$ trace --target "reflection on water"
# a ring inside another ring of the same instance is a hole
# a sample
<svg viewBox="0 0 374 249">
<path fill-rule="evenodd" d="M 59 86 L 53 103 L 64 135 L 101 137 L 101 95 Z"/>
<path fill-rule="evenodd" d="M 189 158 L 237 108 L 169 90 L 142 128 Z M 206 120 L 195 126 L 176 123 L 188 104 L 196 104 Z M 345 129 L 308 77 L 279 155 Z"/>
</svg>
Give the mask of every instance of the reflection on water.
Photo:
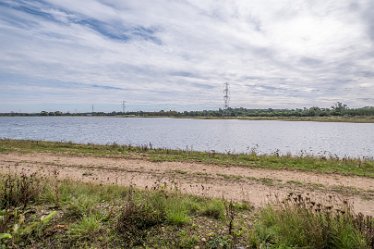
<svg viewBox="0 0 374 249">
<path fill-rule="evenodd" d="M 318 122 L 282 121 L 218 120 L 204 120 L 161 118 L 123 118 L 101 117 L 0 117 L 0 138 L 26 139 L 60 141 L 71 141 L 81 143 L 93 143 L 104 144 L 113 143 L 137 145 L 151 144 L 155 147 L 186 149 L 205 151 L 232 152 L 232 153 L 249 152 L 253 149 L 261 153 L 272 153 L 276 152 L 297 154 L 330 155 L 360 157 L 374 157 L 374 124 Z"/>
</svg>

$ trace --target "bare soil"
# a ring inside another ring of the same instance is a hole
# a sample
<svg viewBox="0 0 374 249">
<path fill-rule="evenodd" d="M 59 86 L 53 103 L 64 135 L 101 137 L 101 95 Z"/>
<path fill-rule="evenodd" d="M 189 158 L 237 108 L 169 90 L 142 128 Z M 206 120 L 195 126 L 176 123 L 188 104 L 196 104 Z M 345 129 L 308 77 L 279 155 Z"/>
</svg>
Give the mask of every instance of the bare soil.
<svg viewBox="0 0 374 249">
<path fill-rule="evenodd" d="M 93 182 L 101 184 L 134 185 L 139 188 L 147 189 L 164 183 L 171 187 L 177 188 L 184 193 L 209 197 L 222 197 L 227 199 L 248 201 L 257 207 L 263 206 L 276 197 L 282 198 L 291 192 L 307 195 L 317 199 L 332 199 L 330 197 L 347 200 L 351 203 L 356 212 L 361 212 L 367 215 L 374 215 L 374 179 L 370 178 L 354 176 L 346 176 L 335 174 L 321 174 L 296 171 L 257 169 L 238 166 L 232 166 L 226 167 L 222 166 L 180 162 L 152 162 L 144 160 L 132 160 L 117 158 L 68 156 L 68 155 L 37 153 L 28 154 L 14 153 L 0 154 L 0 173 L 18 173 L 25 172 L 30 174 L 36 172 L 41 175 L 55 177 L 56 172 L 59 179 L 69 179 L 87 182 Z"/>
</svg>

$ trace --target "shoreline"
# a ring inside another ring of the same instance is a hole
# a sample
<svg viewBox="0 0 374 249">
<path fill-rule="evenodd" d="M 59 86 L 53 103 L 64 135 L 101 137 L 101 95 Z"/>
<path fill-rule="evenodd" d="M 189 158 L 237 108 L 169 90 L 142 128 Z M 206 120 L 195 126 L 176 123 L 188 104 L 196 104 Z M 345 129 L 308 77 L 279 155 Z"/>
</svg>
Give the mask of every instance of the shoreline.
<svg viewBox="0 0 374 249">
<path fill-rule="evenodd" d="M 27 118 L 28 117 L 84 117 L 91 118 L 95 117 L 110 118 L 161 118 L 182 119 L 186 119 L 209 120 L 238 120 L 261 121 L 286 121 L 309 122 L 327 122 L 350 123 L 374 123 L 374 116 L 368 116 L 346 117 L 337 116 L 315 117 L 295 117 L 297 116 L 289 117 L 272 117 L 260 116 L 256 117 L 248 116 L 224 117 L 204 116 L 142 116 L 118 115 L 114 116 L 98 115 L 72 115 L 50 116 L 32 115 L 28 116 L 22 115 L 18 115 L 10 116 L 0 115 L 0 118 L 23 117 Z"/>
<path fill-rule="evenodd" d="M 300 156 L 292 155 L 267 154 L 269 155 L 257 154 L 255 150 L 248 153 L 233 154 L 229 153 L 205 152 L 186 150 L 168 149 L 154 148 L 148 145 L 141 146 L 137 146 L 113 144 L 106 145 L 90 144 L 82 144 L 70 142 L 56 142 L 32 140 L 24 140 L 0 139 L 0 154 L 9 152 L 30 153 L 36 152 L 49 153 L 56 153 L 68 155 L 107 157 L 131 159 L 140 159 L 155 162 L 182 162 L 208 164 L 218 165 L 227 167 L 232 166 L 237 166 L 251 168 L 258 168 L 280 170 L 292 170 L 308 172 L 327 173 L 362 176 L 374 178 L 374 160 L 360 158 L 338 157 L 334 157 L 328 158 L 324 156 L 298 155 Z"/>
</svg>

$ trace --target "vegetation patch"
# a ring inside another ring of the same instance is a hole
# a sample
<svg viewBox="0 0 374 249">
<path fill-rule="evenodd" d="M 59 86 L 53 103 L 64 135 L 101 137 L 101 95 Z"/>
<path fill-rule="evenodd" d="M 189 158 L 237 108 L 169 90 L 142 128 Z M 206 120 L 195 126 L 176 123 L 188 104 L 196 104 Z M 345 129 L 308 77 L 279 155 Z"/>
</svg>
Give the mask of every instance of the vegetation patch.
<svg viewBox="0 0 374 249">
<path fill-rule="evenodd" d="M 166 161 L 191 162 L 196 162 L 204 164 L 212 164 L 226 166 L 235 166 L 259 168 L 295 170 L 306 171 L 321 173 L 333 173 L 345 175 L 353 175 L 370 177 L 374 178 L 374 160 L 370 159 L 344 157 L 340 158 L 335 155 L 325 155 L 317 157 L 305 154 L 295 155 L 280 155 L 278 151 L 269 155 L 256 154 L 256 148 L 252 148 L 248 153 L 235 154 L 229 153 L 203 152 L 184 150 L 177 150 L 153 148 L 151 144 L 137 147 L 117 144 L 107 145 L 77 144 L 71 143 L 19 140 L 0 139 L 0 153 L 18 152 L 29 153 L 35 152 L 85 156 L 112 157 L 131 159 L 140 159 L 159 162 Z M 263 179 L 265 184 L 272 184 L 269 180 Z M 175 173 L 184 174 L 182 171 Z"/>
<path fill-rule="evenodd" d="M 8 200 L 2 203 L 0 211 L 0 248 L 211 248 L 334 248 L 374 248 L 374 218 L 354 213 L 347 202 L 330 197 L 320 202 L 313 200 L 307 195 L 303 196 L 290 193 L 286 200 L 278 200 L 262 209 L 254 210 L 249 203 L 198 197 L 182 194 L 176 187 L 158 183 L 151 189 L 141 190 L 131 187 L 124 187 L 109 185 L 98 185 L 68 181 L 63 181 L 24 173 L 20 175 L 6 175 L 0 177 L 0 195 Z M 9 191 L 10 187 L 17 190 L 22 189 L 30 191 L 26 196 L 31 198 L 24 198 L 23 193 Z"/>
<path fill-rule="evenodd" d="M 276 202 L 269 205 L 258 213 L 254 228 L 250 233 L 251 246 L 255 248 L 261 248 L 265 247 L 270 248 L 307 248 L 335 248 L 339 249 L 348 248 L 368 248 L 374 246 L 374 220 L 370 217 L 363 218 L 362 214 L 355 215 L 347 202 L 340 203 L 336 203 L 330 200 L 324 203 L 318 203 L 312 200 L 308 197 L 304 197 L 300 195 L 295 195 L 291 193 L 288 198 L 282 201 L 277 200 Z"/>
</svg>

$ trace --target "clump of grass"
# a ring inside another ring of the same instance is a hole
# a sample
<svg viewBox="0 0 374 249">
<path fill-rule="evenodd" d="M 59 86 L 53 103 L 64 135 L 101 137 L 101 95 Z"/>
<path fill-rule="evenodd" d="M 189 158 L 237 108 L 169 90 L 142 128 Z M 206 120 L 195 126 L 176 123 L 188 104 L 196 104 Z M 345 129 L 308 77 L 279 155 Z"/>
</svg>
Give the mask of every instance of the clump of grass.
<svg viewBox="0 0 374 249">
<path fill-rule="evenodd" d="M 263 209 L 259 214 L 253 230 L 251 232 L 251 244 L 252 248 L 286 248 L 290 247 L 297 248 L 334 248 L 338 249 L 351 248 L 366 248 L 373 243 L 368 236 L 365 236 L 365 232 L 356 225 L 357 216 L 352 211 L 347 202 L 341 203 L 338 208 L 334 207 L 331 203 L 325 204 L 318 203 L 311 201 L 309 197 L 305 197 L 298 195 L 290 194 L 287 199 L 281 202 L 279 201 Z"/>
<path fill-rule="evenodd" d="M 225 215 L 225 206 L 224 201 L 217 199 L 213 199 L 208 201 L 204 204 L 203 209 L 201 212 L 202 215 L 216 219 L 224 219 Z"/>
<path fill-rule="evenodd" d="M 92 213 L 92 211 L 97 203 L 98 202 L 96 198 L 94 198 L 90 196 L 81 195 L 76 198 L 74 196 L 67 205 L 65 215 L 68 217 L 76 219 L 82 218 Z"/>
<path fill-rule="evenodd" d="M 85 240 L 83 239 L 88 239 L 95 236 L 95 235 L 99 234 L 101 227 L 100 219 L 95 215 L 88 215 L 90 216 L 85 216 L 78 222 L 71 225 L 68 232 L 70 236 L 74 239 Z"/>
<path fill-rule="evenodd" d="M 130 187 L 126 202 L 117 221 L 116 230 L 118 234 L 122 237 L 127 246 L 131 246 L 141 244 L 146 238 L 148 233 L 147 231 L 154 227 L 161 225 L 170 226 L 184 226 L 192 221 L 191 215 L 196 213 L 202 209 L 201 204 L 202 200 L 195 197 L 181 195 L 178 191 L 171 192 L 165 191 L 168 186 L 162 184 L 155 187 L 150 191 L 141 193 Z"/>
<path fill-rule="evenodd" d="M 148 202 L 136 203 L 134 197 L 134 190 L 130 188 L 128 200 L 119 217 L 116 226 L 116 230 L 119 235 L 123 238 L 125 243 L 127 247 L 131 247 L 135 245 L 140 245 L 146 236 L 147 234 L 147 229 L 162 223 L 165 221 L 165 213 L 161 205 L 153 205 L 156 203 Z"/>
<path fill-rule="evenodd" d="M 169 224 L 176 225 L 183 225 L 190 222 L 191 220 L 189 213 L 188 204 L 181 198 L 172 198 L 172 199 L 168 201 L 165 208 L 166 210 L 166 220 Z"/>
<path fill-rule="evenodd" d="M 374 218 L 371 216 L 366 216 L 361 213 L 350 218 L 352 219 L 355 226 L 361 233 L 366 239 L 371 248 L 374 248 Z"/>
<path fill-rule="evenodd" d="M 36 173 L 29 176 L 22 172 L 21 176 L 14 175 L 8 174 L 2 182 L 0 189 L 0 208 L 4 209 L 12 207 L 22 207 L 24 210 L 30 202 L 36 201 L 42 191 L 42 187 L 40 183 L 40 179 L 36 177 Z"/>
<path fill-rule="evenodd" d="M 234 202 L 233 204 L 233 208 L 238 211 L 250 210 L 254 208 L 253 207 L 249 202 L 245 201 L 240 201 L 242 202 Z"/>
</svg>

